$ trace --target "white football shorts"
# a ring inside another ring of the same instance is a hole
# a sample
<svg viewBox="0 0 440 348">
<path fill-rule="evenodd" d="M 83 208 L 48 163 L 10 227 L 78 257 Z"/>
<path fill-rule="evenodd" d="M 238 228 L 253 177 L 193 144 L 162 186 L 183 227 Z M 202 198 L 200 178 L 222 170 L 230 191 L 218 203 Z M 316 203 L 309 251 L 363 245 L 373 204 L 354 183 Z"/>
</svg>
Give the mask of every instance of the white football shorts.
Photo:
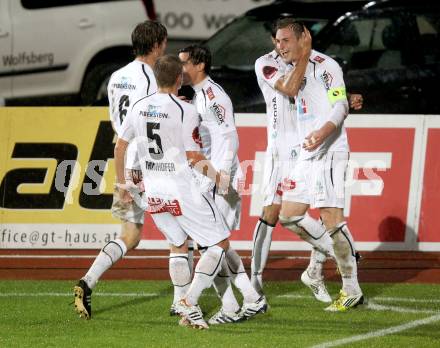
<svg viewBox="0 0 440 348">
<path fill-rule="evenodd" d="M 215 245 L 230 236 L 230 232 L 223 218 L 212 197 L 209 193 L 194 193 L 194 196 L 189 192 L 178 200 L 164 201 L 158 198 L 149 198 L 150 213 L 156 226 L 164 235 L 169 243 L 175 246 L 180 246 L 184 243 L 188 236 L 198 244 L 203 247 L 207 247 Z M 155 205 L 159 208 L 155 209 Z"/>
<path fill-rule="evenodd" d="M 278 159 L 276 155 L 269 150 L 266 152 L 262 186 L 264 201 L 263 206 L 269 206 L 273 204 L 281 204 L 283 193 L 285 190 L 291 188 L 292 183 L 289 177 L 296 165 L 300 147 L 300 146 L 295 148 L 296 152 L 292 151 L 292 155 L 291 158 L 283 160 Z"/>
<path fill-rule="evenodd" d="M 294 188 L 284 191 L 283 196 L 283 200 L 308 204 L 313 208 L 329 207 L 344 208 L 344 201 L 345 195 L 344 191 L 346 170 L 349 157 L 349 152 L 328 152 L 312 158 L 298 161 L 290 177 L 294 183 Z"/>
</svg>

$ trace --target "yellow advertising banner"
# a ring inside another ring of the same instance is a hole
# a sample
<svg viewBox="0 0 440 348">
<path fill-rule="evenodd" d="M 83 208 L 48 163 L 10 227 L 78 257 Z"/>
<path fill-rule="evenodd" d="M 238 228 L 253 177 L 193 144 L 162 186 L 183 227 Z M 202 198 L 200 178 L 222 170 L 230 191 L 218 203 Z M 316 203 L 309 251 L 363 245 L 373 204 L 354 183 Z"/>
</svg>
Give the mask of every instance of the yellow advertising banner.
<svg viewBox="0 0 440 348">
<path fill-rule="evenodd" d="M 1 224 L 16 223 L 53 223 L 100 224 L 117 223 L 108 210 L 111 206 L 114 181 L 114 163 L 113 159 L 114 133 L 109 120 L 106 108 L 33 108 L 21 107 L 19 108 L 0 108 L 0 127 L 1 131 L 0 142 L 0 176 L 1 180 L 0 193 L 0 219 Z"/>
</svg>

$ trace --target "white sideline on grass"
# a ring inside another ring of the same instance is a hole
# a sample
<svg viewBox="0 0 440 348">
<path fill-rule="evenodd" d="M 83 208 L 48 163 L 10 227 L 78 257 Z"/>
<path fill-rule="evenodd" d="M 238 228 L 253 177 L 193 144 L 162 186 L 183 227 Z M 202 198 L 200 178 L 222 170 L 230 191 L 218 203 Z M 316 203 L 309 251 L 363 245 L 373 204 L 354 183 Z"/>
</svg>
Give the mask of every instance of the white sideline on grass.
<svg viewBox="0 0 440 348">
<path fill-rule="evenodd" d="M 337 340 L 327 342 L 317 345 L 310 347 L 313 348 L 328 348 L 360 341 L 392 334 L 400 332 L 414 328 L 420 326 L 432 323 L 440 320 L 440 313 L 426 318 L 413 321 L 400 325 L 376 331 L 369 332 L 365 334 L 353 336 Z"/>
</svg>

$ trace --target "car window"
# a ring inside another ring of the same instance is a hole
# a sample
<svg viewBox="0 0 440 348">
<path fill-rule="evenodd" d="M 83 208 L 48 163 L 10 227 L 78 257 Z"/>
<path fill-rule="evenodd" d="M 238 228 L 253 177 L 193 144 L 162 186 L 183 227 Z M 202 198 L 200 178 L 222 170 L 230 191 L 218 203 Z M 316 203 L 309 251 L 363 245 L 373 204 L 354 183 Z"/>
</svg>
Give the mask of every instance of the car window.
<svg viewBox="0 0 440 348">
<path fill-rule="evenodd" d="M 420 37 L 420 42 L 421 48 L 425 63 L 429 64 L 438 63 L 440 60 L 440 38 L 439 34 L 440 24 L 440 14 L 427 14 L 423 15 L 416 15 L 416 21 Z"/>
<path fill-rule="evenodd" d="M 383 17 L 385 18 L 354 18 L 346 21 L 338 30 L 333 41 L 326 50 L 325 53 L 333 57 L 338 57 L 349 69 L 398 68 L 407 64 L 405 52 L 406 48 L 403 22 L 395 18 Z"/>
<path fill-rule="evenodd" d="M 270 51 L 273 47 L 270 38 L 270 34 L 269 27 L 265 27 L 263 21 L 258 21 L 252 17 L 242 17 L 232 23 L 223 30 L 213 37 L 206 43 L 211 50 L 213 59 L 212 66 L 219 66 L 239 67 L 243 68 L 248 67 L 253 68 L 256 59 L 262 55 Z"/>
<path fill-rule="evenodd" d="M 267 21 L 263 21 L 251 16 L 245 16 L 237 19 L 206 42 L 212 53 L 213 61 L 212 66 L 226 66 L 239 69 L 248 70 L 253 70 L 256 59 L 269 52 L 274 49 L 270 36 L 270 28 L 273 22 Z M 326 20 L 303 20 L 306 26 L 312 31 L 312 35 L 316 34 L 324 27 L 327 22 Z"/>
</svg>

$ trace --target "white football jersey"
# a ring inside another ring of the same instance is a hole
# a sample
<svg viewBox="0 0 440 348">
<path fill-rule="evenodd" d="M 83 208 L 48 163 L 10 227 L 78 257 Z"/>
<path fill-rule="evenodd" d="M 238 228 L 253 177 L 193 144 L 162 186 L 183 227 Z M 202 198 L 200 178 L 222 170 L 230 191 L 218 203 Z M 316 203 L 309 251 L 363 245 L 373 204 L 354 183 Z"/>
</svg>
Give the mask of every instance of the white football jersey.
<svg viewBox="0 0 440 348">
<path fill-rule="evenodd" d="M 108 86 L 109 112 L 111 121 L 115 130 L 119 136 L 122 123 L 128 112 L 131 108 L 134 102 L 145 96 L 157 92 L 157 86 L 156 79 L 150 66 L 138 60 L 135 60 L 116 71 L 112 74 Z M 129 169 L 140 169 L 137 159 L 136 150 L 134 145 L 130 144 L 127 152 L 126 163 L 125 167 Z"/>
<path fill-rule="evenodd" d="M 120 137 L 124 140 L 129 142 L 132 140 L 136 144 L 144 181 L 146 197 L 169 199 L 179 199 L 183 192 L 187 192 L 193 182 L 193 170 L 190 168 L 185 151 L 201 151 L 196 135 L 200 121 L 194 106 L 179 99 L 174 94 L 156 93 L 143 98 L 136 102 L 121 126 Z"/>
<path fill-rule="evenodd" d="M 296 156 L 291 151 L 296 151 L 295 147 L 300 143 L 296 128 L 295 107 L 293 98 L 284 95 L 275 89 L 275 85 L 276 81 L 285 75 L 293 66 L 287 66 L 278 53 L 275 50 L 257 59 L 255 63 L 255 71 L 258 83 L 264 97 L 266 104 L 266 111 L 268 118 L 267 133 L 268 151 L 277 155 L 280 160 L 288 160 Z"/>
<path fill-rule="evenodd" d="M 303 141 L 311 132 L 320 128 L 328 121 L 332 111 L 333 106 L 337 103 L 347 103 L 348 110 L 348 104 L 342 70 L 336 61 L 330 57 L 314 50 L 312 50 L 306 70 L 304 80 L 296 100 L 299 138 Z M 343 124 L 319 147 L 314 151 L 310 152 L 301 150 L 300 159 L 311 158 L 319 154 L 329 151 L 349 151 L 346 131 Z"/>
<path fill-rule="evenodd" d="M 222 170 L 224 165 L 225 158 L 232 158 L 231 176 L 234 177 L 239 167 L 239 160 L 237 154 L 232 154 L 228 153 L 228 148 L 225 146 L 223 134 L 231 132 L 237 132 L 235 124 L 233 108 L 231 100 L 224 90 L 208 76 L 201 82 L 193 87 L 195 91 L 193 102 L 201 118 L 200 135 L 202 143 L 202 150 L 206 158 L 210 160 L 216 170 Z"/>
</svg>

